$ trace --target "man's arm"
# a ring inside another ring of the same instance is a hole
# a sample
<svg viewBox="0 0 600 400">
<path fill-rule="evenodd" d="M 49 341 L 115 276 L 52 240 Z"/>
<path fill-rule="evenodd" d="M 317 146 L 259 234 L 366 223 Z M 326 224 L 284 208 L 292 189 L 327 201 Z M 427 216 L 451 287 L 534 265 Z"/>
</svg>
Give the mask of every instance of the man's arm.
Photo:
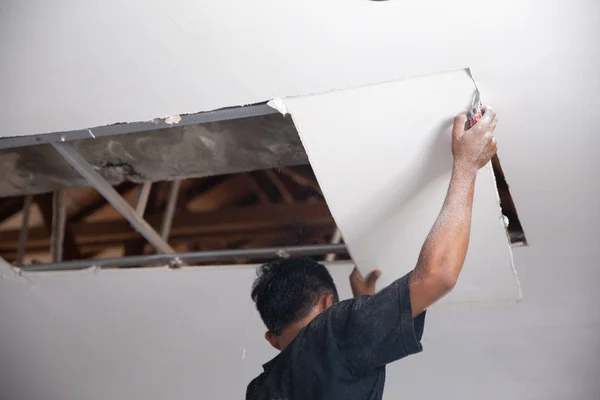
<svg viewBox="0 0 600 400">
<path fill-rule="evenodd" d="M 413 317 L 417 316 L 452 290 L 456 283 L 465 259 L 469 242 L 475 181 L 478 170 L 485 165 L 497 151 L 496 140 L 492 137 L 496 124 L 496 113 L 489 107 L 484 107 L 484 114 L 481 120 L 466 132 L 464 128 L 467 119 L 465 114 L 457 116 L 454 121 L 452 144 L 454 159 L 452 175 L 447 195 L 441 211 L 424 243 L 416 266 L 410 278 L 410 296 Z"/>
</svg>

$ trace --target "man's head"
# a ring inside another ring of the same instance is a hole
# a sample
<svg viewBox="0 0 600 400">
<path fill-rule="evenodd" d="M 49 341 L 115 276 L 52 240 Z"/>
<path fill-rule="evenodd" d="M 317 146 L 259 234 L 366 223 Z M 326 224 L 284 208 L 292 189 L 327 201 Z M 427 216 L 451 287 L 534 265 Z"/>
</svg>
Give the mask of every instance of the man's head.
<svg viewBox="0 0 600 400">
<path fill-rule="evenodd" d="M 278 260 L 264 265 L 257 270 L 257 277 L 253 285 L 251 296 L 268 330 L 265 337 L 275 348 L 282 350 L 295 337 L 299 330 L 307 324 L 318 314 L 339 300 L 336 288 L 331 276 L 324 266 L 310 259 L 303 259 Z"/>
</svg>

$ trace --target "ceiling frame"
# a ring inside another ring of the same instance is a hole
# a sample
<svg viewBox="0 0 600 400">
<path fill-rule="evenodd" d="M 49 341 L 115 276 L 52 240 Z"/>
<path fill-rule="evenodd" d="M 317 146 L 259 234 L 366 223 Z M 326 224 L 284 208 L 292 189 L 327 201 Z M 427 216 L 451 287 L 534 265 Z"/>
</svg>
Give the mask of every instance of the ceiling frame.
<svg viewBox="0 0 600 400">
<path fill-rule="evenodd" d="M 305 257 L 329 254 L 343 254 L 349 252 L 345 244 L 324 244 L 320 245 L 311 245 L 280 247 L 232 249 L 170 254 L 148 254 L 136 256 L 112 258 L 79 260 L 42 264 L 29 265 L 21 267 L 22 271 L 32 272 L 53 271 L 78 270 L 90 268 L 129 267 L 147 264 L 155 266 L 168 265 L 176 267 L 184 266 L 184 263 L 212 262 L 216 261 L 233 260 L 237 258 L 258 259 L 264 258 L 275 259 L 282 259 L 293 257 Z"/>
</svg>

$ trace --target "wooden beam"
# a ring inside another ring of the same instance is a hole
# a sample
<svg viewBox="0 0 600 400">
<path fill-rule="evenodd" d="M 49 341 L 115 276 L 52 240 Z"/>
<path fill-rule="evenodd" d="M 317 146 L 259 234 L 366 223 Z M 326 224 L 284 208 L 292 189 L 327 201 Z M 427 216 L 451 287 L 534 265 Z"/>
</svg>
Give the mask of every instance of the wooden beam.
<svg viewBox="0 0 600 400">
<path fill-rule="evenodd" d="M 157 213 L 159 209 L 158 204 L 158 196 L 162 182 L 146 185 L 146 190 L 148 190 L 148 196 L 143 212 L 139 215 L 144 216 L 147 211 L 150 214 Z M 123 248 L 124 256 L 143 255 L 147 244 L 145 239 L 140 236 L 140 237 L 132 241 L 122 242 Z M 141 212 L 138 208 L 136 203 L 136 212 Z"/>
<path fill-rule="evenodd" d="M 33 195 L 26 195 L 24 199 L 24 203 L 23 207 L 20 233 L 17 251 L 16 260 L 16 266 L 23 266 L 24 258 L 26 254 L 27 242 L 29 230 L 29 219 L 31 207 L 33 200 Z"/>
<path fill-rule="evenodd" d="M 280 171 L 298 184 L 309 188 L 321 196 L 323 196 L 322 192 L 318 183 L 315 178 L 314 180 L 307 177 L 289 168 L 282 167 Z"/>
<path fill-rule="evenodd" d="M 290 204 L 294 203 L 294 197 L 285 185 L 273 170 L 266 170 L 265 172 L 271 181 L 277 188 L 281 196 L 285 203 Z"/>
<path fill-rule="evenodd" d="M 199 179 L 199 182 L 186 191 L 181 197 L 186 203 L 203 194 L 209 190 L 214 186 L 224 181 L 230 177 L 225 175 L 221 175 L 219 176 L 210 176 Z"/>
<path fill-rule="evenodd" d="M 36 195 L 34 199 L 38 205 L 44 221 L 45 228 L 30 229 L 29 239 L 33 238 L 32 234 L 35 232 L 36 237 L 44 236 L 45 242 L 44 247 L 49 248 L 50 246 L 51 239 L 48 234 L 52 235 L 53 229 L 53 192 L 40 195 Z M 64 231 L 63 245 L 61 258 L 65 261 L 82 258 L 81 253 L 78 247 L 72 227 L 71 221 L 66 221 Z M 7 233 L 2 233 L 2 237 L 9 237 Z"/>
<path fill-rule="evenodd" d="M 264 170 L 262 170 L 249 172 L 253 178 L 255 182 L 262 190 L 272 203 L 278 203 L 280 199 L 280 193 L 277 188 L 267 175 Z"/>
<path fill-rule="evenodd" d="M 323 226 L 330 227 L 334 223 L 326 203 L 294 204 L 260 205 L 197 213 L 183 212 L 175 216 L 170 236 L 174 241 L 185 238 L 189 239 L 204 237 L 208 238 L 221 235 L 246 235 L 250 237 L 256 233 L 261 232 L 281 229 L 282 230 Z M 123 244 L 140 238 L 139 234 L 132 229 L 126 221 L 122 220 L 114 221 L 90 222 L 82 222 L 68 226 L 70 232 L 77 237 L 77 241 L 80 246 L 99 245 L 107 246 Z M 42 228 L 31 228 L 27 247 L 33 251 L 40 248 L 49 248 L 49 239 L 46 230 Z M 16 252 L 19 234 L 19 230 L 0 232 L 0 253 Z M 153 227 L 159 227 L 162 220 L 162 213 L 148 215 L 146 219 Z"/>
<path fill-rule="evenodd" d="M 228 209 L 235 206 L 241 200 L 247 198 L 249 194 L 253 194 L 252 188 L 244 175 L 236 175 L 228 178 L 217 184 L 213 185 L 209 188 L 201 195 L 187 202 L 187 209 L 194 212 L 203 212 L 221 209 Z"/>
<path fill-rule="evenodd" d="M 102 196 L 103 195 L 98 194 L 98 199 L 90 204 L 82 208 L 72 215 L 69 219 L 70 222 L 75 223 L 80 221 L 92 215 L 103 208 L 110 205 Z M 123 196 L 129 192 L 137 186 L 130 182 L 125 182 L 115 188 L 120 195 Z"/>
<path fill-rule="evenodd" d="M 258 183 L 254 177 L 254 176 L 249 173 L 246 173 L 245 176 L 248 181 L 249 185 L 258 199 L 261 204 L 271 204 L 272 202 L 268 195 L 265 193 Z"/>
</svg>

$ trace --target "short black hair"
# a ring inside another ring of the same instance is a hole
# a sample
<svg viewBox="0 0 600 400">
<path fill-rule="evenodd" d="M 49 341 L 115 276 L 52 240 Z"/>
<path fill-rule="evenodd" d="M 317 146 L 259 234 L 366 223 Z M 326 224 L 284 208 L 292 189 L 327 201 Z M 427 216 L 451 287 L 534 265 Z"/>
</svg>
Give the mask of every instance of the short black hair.
<svg viewBox="0 0 600 400">
<path fill-rule="evenodd" d="M 335 302 L 339 301 L 338 293 L 332 278 L 325 266 L 311 259 L 305 258 L 274 261 L 263 265 L 257 269 L 257 275 L 252 288 L 251 296 L 267 329 L 277 335 L 289 324 L 307 316 L 316 304 L 322 295 L 332 294 Z"/>
</svg>

